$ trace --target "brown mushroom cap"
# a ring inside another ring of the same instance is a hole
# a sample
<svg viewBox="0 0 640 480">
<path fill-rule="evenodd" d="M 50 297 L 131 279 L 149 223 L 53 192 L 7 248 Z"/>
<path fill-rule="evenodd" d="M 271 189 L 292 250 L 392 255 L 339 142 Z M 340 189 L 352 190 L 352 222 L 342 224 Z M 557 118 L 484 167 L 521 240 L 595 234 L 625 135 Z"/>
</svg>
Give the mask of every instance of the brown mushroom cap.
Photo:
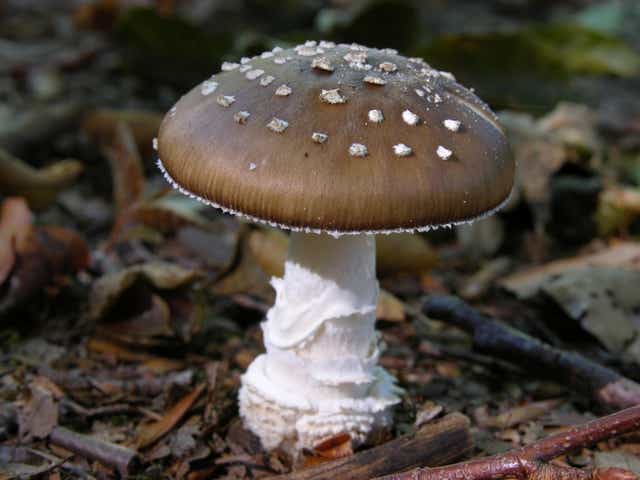
<svg viewBox="0 0 640 480">
<path fill-rule="evenodd" d="M 415 230 L 471 220 L 496 210 L 511 192 L 515 167 L 505 136 L 492 111 L 475 95 L 457 83 L 450 74 L 435 70 L 419 59 L 408 59 L 391 50 L 372 49 L 356 45 L 308 42 L 291 50 L 276 49 L 238 64 L 223 64 L 223 70 L 186 94 L 164 118 L 158 139 L 160 166 L 173 184 L 184 192 L 226 210 L 283 227 L 306 230 L 340 232 Z"/>
</svg>

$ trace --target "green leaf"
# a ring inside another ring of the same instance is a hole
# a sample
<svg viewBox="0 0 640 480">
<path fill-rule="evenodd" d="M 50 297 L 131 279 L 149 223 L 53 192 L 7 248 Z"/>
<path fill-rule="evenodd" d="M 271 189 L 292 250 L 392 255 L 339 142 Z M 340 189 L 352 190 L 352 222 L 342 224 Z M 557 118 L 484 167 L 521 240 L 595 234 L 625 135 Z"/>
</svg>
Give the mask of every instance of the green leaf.
<svg viewBox="0 0 640 480">
<path fill-rule="evenodd" d="M 552 25 L 530 31 L 528 40 L 541 56 L 540 58 L 558 66 L 569 74 L 610 74 L 625 77 L 632 76 L 640 73 L 640 55 L 632 49 L 622 40 L 607 34 L 576 25 Z"/>
<path fill-rule="evenodd" d="M 559 24 L 529 27 L 517 31 L 474 34 L 458 34 L 442 36 L 417 50 L 417 54 L 427 59 L 438 68 L 455 72 L 462 82 L 477 87 L 482 96 L 498 104 L 534 110 L 547 108 L 561 99 L 578 99 L 571 83 L 572 77 L 608 75 L 627 77 L 640 73 L 640 55 L 618 38 L 577 24 Z"/>
</svg>

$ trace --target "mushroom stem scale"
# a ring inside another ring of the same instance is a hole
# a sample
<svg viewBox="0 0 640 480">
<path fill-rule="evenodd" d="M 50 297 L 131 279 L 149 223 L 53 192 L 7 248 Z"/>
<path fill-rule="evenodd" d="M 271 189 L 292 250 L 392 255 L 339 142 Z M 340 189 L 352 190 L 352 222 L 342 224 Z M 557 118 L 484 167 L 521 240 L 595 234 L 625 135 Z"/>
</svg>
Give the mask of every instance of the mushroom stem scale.
<svg viewBox="0 0 640 480">
<path fill-rule="evenodd" d="M 282 448 L 294 454 L 304 448 L 311 448 L 326 439 L 341 433 L 348 433 L 356 444 L 363 443 L 372 432 L 391 425 L 391 407 L 399 401 L 399 390 L 393 378 L 377 364 L 380 353 L 375 325 L 376 304 L 379 290 L 375 274 L 375 242 L 373 236 L 364 234 L 335 238 L 325 234 L 292 233 L 283 278 L 273 278 L 272 284 L 276 291 L 276 300 L 262 325 L 266 352 L 255 359 L 242 379 L 240 394 L 240 412 L 246 426 L 258 436 L 266 449 Z"/>
</svg>

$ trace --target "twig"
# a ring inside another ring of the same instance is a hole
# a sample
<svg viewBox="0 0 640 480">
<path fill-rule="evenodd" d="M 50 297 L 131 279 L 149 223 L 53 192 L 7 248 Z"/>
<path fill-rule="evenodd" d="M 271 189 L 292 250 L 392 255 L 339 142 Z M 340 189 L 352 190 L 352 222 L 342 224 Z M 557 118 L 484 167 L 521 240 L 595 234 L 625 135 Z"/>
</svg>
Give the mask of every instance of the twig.
<svg viewBox="0 0 640 480">
<path fill-rule="evenodd" d="M 412 434 L 403 436 L 373 448 L 358 453 L 352 456 L 324 463 L 316 467 L 299 470 L 289 474 L 270 478 L 281 480 L 363 480 L 397 471 L 424 465 L 443 465 L 459 459 L 469 453 L 472 448 L 468 417 L 455 412 L 435 422 L 427 423 Z"/>
<path fill-rule="evenodd" d="M 62 400 L 62 404 L 83 418 L 88 419 L 94 417 L 121 414 L 139 414 L 146 415 L 143 409 L 127 404 L 114 404 L 91 408 L 87 408 L 67 398 Z"/>
<path fill-rule="evenodd" d="M 92 379 L 84 372 L 78 369 L 70 370 L 66 371 L 53 369 L 47 366 L 42 366 L 39 370 L 40 374 L 47 377 L 67 390 L 73 391 L 80 390 L 89 390 L 94 389 L 100 391 L 100 386 L 107 386 L 109 391 L 116 391 L 122 394 L 136 394 L 144 396 L 155 396 L 160 394 L 169 385 L 177 385 L 186 386 L 192 381 L 192 372 L 189 370 L 184 370 L 177 372 L 172 372 L 166 375 L 150 377 L 145 376 L 141 377 L 128 379 L 112 378 L 104 378 Z M 143 412 L 147 417 L 147 413 Z"/>
<path fill-rule="evenodd" d="M 544 463 L 559 456 L 620 435 L 640 429 L 640 406 L 635 406 L 548 437 L 528 446 L 506 453 L 462 463 L 435 468 L 423 468 L 384 477 L 379 480 L 493 480 L 506 477 L 515 477 L 520 479 L 575 480 L 595 479 L 597 474 L 602 477 L 602 471 L 588 472 L 574 468 L 560 467 Z M 635 476 L 629 477 L 623 469 L 614 472 L 618 478 L 635 478 Z"/>
<path fill-rule="evenodd" d="M 138 455 L 135 451 L 128 448 L 104 441 L 94 437 L 74 432 L 63 427 L 55 427 L 49 436 L 50 442 L 71 452 L 91 460 L 95 460 L 107 466 L 116 468 L 120 474 L 124 477 L 131 473 L 136 469 L 139 464 L 139 459 Z"/>
<path fill-rule="evenodd" d="M 474 349 L 512 362 L 517 365 L 525 366 L 530 371 L 542 372 L 589 395 L 601 405 L 611 410 L 616 410 L 640 404 L 640 385 L 612 370 L 586 358 L 579 354 L 561 350 L 481 314 L 457 297 L 443 296 L 431 296 L 423 302 L 422 310 L 425 315 L 459 327 L 472 334 Z"/>
</svg>

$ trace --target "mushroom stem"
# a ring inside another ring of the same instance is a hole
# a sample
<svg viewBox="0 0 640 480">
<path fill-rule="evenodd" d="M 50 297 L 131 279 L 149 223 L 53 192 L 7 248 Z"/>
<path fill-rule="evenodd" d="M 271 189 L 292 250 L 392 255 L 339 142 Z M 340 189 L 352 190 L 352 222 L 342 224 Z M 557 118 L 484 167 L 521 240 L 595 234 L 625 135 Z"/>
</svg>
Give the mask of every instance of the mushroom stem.
<svg viewBox="0 0 640 480">
<path fill-rule="evenodd" d="M 294 454 L 303 448 L 309 448 L 334 435 L 348 433 L 356 444 L 364 442 L 371 432 L 390 425 L 391 407 L 399 401 L 394 379 L 376 364 L 379 356 L 378 337 L 374 327 L 378 288 L 375 272 L 375 242 L 372 235 L 352 235 L 335 238 L 328 235 L 292 233 L 283 278 L 271 280 L 276 292 L 276 300 L 263 325 L 266 353 L 257 357 L 243 377 L 240 395 L 240 411 L 245 423 L 261 440 L 266 450 L 280 447 Z"/>
</svg>

